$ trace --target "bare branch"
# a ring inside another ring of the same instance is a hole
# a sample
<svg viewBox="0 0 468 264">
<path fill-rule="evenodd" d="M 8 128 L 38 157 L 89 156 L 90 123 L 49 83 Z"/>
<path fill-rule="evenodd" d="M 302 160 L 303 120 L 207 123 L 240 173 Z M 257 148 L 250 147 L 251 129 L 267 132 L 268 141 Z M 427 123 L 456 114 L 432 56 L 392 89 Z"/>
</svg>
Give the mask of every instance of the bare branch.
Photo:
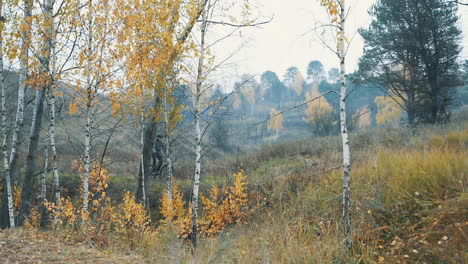
<svg viewBox="0 0 468 264">
<path fill-rule="evenodd" d="M 219 25 L 228 26 L 239 28 L 246 27 L 257 27 L 261 25 L 267 24 L 271 22 L 273 20 L 274 16 L 273 16 L 268 20 L 264 21 L 255 23 L 235 24 L 227 22 L 219 21 L 213 21 L 207 20 L 209 21 L 204 21 L 205 22 L 209 24 Z M 203 21 L 199 20 L 197 21 L 199 22 L 203 22 Z"/>
<path fill-rule="evenodd" d="M 453 3 L 464 6 L 468 6 L 468 3 L 466 2 L 459 2 L 462 0 L 450 0 L 452 1 L 448 1 L 448 3 Z"/>
</svg>

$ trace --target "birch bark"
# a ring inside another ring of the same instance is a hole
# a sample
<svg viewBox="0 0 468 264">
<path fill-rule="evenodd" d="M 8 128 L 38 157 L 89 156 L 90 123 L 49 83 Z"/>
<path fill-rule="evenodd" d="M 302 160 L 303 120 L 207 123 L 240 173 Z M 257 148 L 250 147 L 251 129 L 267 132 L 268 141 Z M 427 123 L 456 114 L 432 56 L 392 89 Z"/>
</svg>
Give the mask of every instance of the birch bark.
<svg viewBox="0 0 468 264">
<path fill-rule="evenodd" d="M 61 207 L 60 200 L 61 197 L 60 192 L 60 180 L 58 168 L 58 162 L 56 146 L 55 137 L 55 99 L 54 90 L 50 91 L 48 104 L 49 112 L 49 136 L 51 151 L 52 164 L 53 168 L 52 168 L 54 180 L 54 185 L 55 207 L 56 213 L 54 217 L 54 221 L 58 220 L 58 212 L 60 212 L 60 205 Z M 52 85 L 55 87 L 55 84 Z"/>
<path fill-rule="evenodd" d="M 38 169 L 38 146 L 42 124 L 42 120 L 44 100 L 46 91 L 49 90 L 52 83 L 50 80 L 50 71 L 51 55 L 53 51 L 53 26 L 54 22 L 53 13 L 54 0 L 44 0 L 43 5 L 43 10 L 45 19 L 44 30 L 46 33 L 44 37 L 44 43 L 42 53 L 40 57 L 40 62 L 41 72 L 43 76 L 47 77 L 45 83 L 41 83 L 39 88 L 36 92 L 31 128 L 29 138 L 27 160 L 23 184 L 21 206 L 19 220 L 19 224 L 22 225 L 25 219 L 28 218 L 32 207 L 34 194 L 33 190 L 34 178 Z"/>
<path fill-rule="evenodd" d="M 5 101 L 6 99 L 5 91 L 4 74 L 3 51 L 3 24 L 0 30 L 0 78 L 1 100 L 2 129 L 2 149 L 4 168 L 4 173 L 6 185 L 7 204 L 8 212 L 8 217 L 10 225 L 10 228 L 15 228 L 13 202 L 12 190 L 10 174 L 9 169 L 8 150 L 7 137 L 7 113 Z M 0 17 L 3 17 L 3 1 L 0 1 Z"/>
<path fill-rule="evenodd" d="M 24 0 L 24 15 L 23 22 L 25 25 L 21 33 L 21 50 L 19 59 L 20 63 L 19 85 L 18 92 L 18 99 L 16 115 L 14 128 L 12 138 L 12 143 L 9 162 L 10 162 L 9 169 L 11 181 L 15 181 L 18 171 L 18 150 L 21 146 L 22 142 L 22 130 L 24 118 L 24 101 L 26 86 L 26 82 L 29 69 L 29 48 L 31 40 L 30 26 L 30 22 L 32 14 L 32 0 Z"/>
<path fill-rule="evenodd" d="M 44 141 L 44 161 L 43 170 L 40 179 L 40 187 L 41 185 L 40 193 L 40 197 L 41 203 L 39 207 L 40 209 L 40 226 L 43 227 L 47 226 L 47 211 L 46 204 L 47 200 L 46 196 L 47 192 L 47 188 L 46 179 L 49 167 L 49 142 L 50 126 Z"/>
<path fill-rule="evenodd" d="M 193 182 L 192 207 L 192 236 L 191 238 L 193 246 L 197 246 L 197 232 L 198 227 L 197 222 L 198 218 L 199 190 L 201 171 L 201 140 L 200 117 L 200 103 L 203 81 L 203 74 L 205 50 L 205 37 L 207 25 L 207 17 L 206 6 L 203 6 L 202 13 L 201 35 L 200 44 L 200 51 L 198 63 L 197 77 L 196 82 L 194 118 L 194 122 L 195 144 L 196 144 L 195 151 L 195 172 Z"/>
<path fill-rule="evenodd" d="M 47 16 L 50 22 L 50 29 L 49 34 L 50 38 L 49 42 L 51 54 L 50 63 L 50 86 L 48 92 L 48 99 L 49 131 L 49 137 L 51 153 L 52 163 L 52 169 L 54 181 L 55 210 L 54 219 L 55 223 L 58 219 L 58 212 L 60 212 L 60 197 L 61 199 L 60 190 L 60 180 L 58 168 L 58 161 L 56 145 L 55 134 L 55 118 L 56 114 L 55 107 L 55 91 L 57 88 L 57 83 L 56 76 L 57 78 L 56 67 L 57 60 L 56 53 L 56 39 L 55 22 L 53 16 L 53 0 L 47 0 L 50 7 L 50 11 L 48 11 Z"/>
<path fill-rule="evenodd" d="M 339 48 L 340 66 L 341 92 L 340 90 L 340 127 L 342 139 L 343 157 L 343 196 L 342 203 L 343 211 L 344 231 L 345 235 L 344 244 L 345 248 L 350 249 L 352 240 L 350 236 L 351 230 L 351 223 L 350 208 L 351 204 L 350 189 L 350 166 L 351 168 L 350 159 L 350 151 L 346 119 L 346 75 L 345 60 L 346 56 L 345 25 L 346 20 L 345 5 L 345 0 L 340 0 L 340 44 Z"/>
<path fill-rule="evenodd" d="M 49 129 L 48 134 L 44 141 L 44 165 L 40 180 L 41 184 L 41 188 L 40 195 L 43 201 L 45 201 L 46 197 L 47 186 L 46 185 L 46 179 L 48 170 L 49 156 L 49 137 L 50 131 Z"/>
<path fill-rule="evenodd" d="M 8 155 L 8 145 L 7 141 L 8 137 L 7 128 L 7 112 L 5 104 L 6 97 L 5 94 L 5 79 L 3 69 L 3 24 L 0 33 L 0 84 L 2 96 L 2 136 L 3 140 L 2 144 L 3 162 L 5 177 L 6 193 L 7 197 L 8 209 L 8 217 L 10 224 L 10 228 L 15 228 L 15 216 L 13 208 L 13 195 L 11 189 L 11 182 Z M 0 1 L 0 17 L 3 17 L 3 1 Z"/>
<path fill-rule="evenodd" d="M 141 203 L 146 207 L 146 198 L 145 177 L 145 167 L 144 156 L 145 150 L 144 146 L 145 140 L 145 123 L 143 110 L 142 110 L 140 119 L 141 127 L 141 135 L 140 139 L 141 149 L 141 160 L 140 164 L 139 183 L 139 189 L 141 193 L 140 196 L 141 201 L 139 202 Z"/>
<path fill-rule="evenodd" d="M 164 147 L 165 145 L 166 173 L 166 182 L 167 196 L 169 200 L 172 200 L 172 182 L 173 178 L 172 157 L 171 153 L 172 153 L 169 139 L 170 135 L 169 126 L 169 122 L 167 112 L 168 111 L 167 106 L 167 86 L 164 90 L 164 103 L 163 101 L 164 107 L 164 120 L 165 134 L 164 141 L 165 139 Z"/>
<path fill-rule="evenodd" d="M 93 91 L 92 74 L 93 38 L 93 19 L 92 15 L 93 11 L 93 5 L 92 0 L 88 0 L 88 9 L 87 18 L 88 22 L 87 55 L 86 78 L 87 92 L 86 113 L 85 111 L 86 118 L 84 148 L 84 164 L 83 187 L 83 198 L 82 211 L 83 215 L 82 219 L 82 223 L 85 224 L 88 212 L 89 198 L 89 182 L 91 166 L 91 137 L 93 121 L 93 100 L 94 95 Z"/>
</svg>

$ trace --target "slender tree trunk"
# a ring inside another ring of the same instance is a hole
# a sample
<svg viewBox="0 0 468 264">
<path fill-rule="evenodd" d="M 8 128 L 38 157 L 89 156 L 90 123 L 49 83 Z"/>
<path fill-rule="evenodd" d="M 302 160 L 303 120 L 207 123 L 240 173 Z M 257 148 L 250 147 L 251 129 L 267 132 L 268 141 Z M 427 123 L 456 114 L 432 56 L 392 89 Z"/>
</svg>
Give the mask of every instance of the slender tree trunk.
<svg viewBox="0 0 468 264">
<path fill-rule="evenodd" d="M 88 213 L 89 195 L 89 182 L 91 167 L 91 136 L 93 119 L 92 114 L 92 110 L 90 106 L 86 112 L 86 116 L 85 139 L 84 162 L 83 188 L 83 202 L 82 206 L 83 214 L 85 215 Z M 84 224 L 86 221 L 85 216 L 82 221 Z"/>
<path fill-rule="evenodd" d="M 152 118 L 151 120 L 146 120 L 143 125 L 143 155 L 141 158 L 139 172 L 139 183 L 137 189 L 136 196 L 136 200 L 140 202 L 143 201 L 143 192 L 146 197 L 147 191 L 147 183 L 152 172 L 151 168 L 152 154 L 152 148 L 154 140 L 154 131 L 155 123 Z M 144 183 L 141 182 L 144 181 Z"/>
<path fill-rule="evenodd" d="M 341 81 L 340 104 L 340 128 L 342 137 L 343 159 L 343 199 L 342 203 L 343 209 L 344 231 L 345 238 L 344 241 L 344 245 L 346 249 L 350 249 L 352 241 L 351 238 L 351 224 L 350 207 L 351 203 L 350 190 L 350 151 L 346 121 L 346 78 L 345 59 L 346 55 L 345 28 L 346 17 L 345 10 L 345 0 L 341 0 L 340 9 L 340 19 L 341 23 L 340 46 L 339 52 L 340 56 L 340 77 Z"/>
<path fill-rule="evenodd" d="M 200 180 L 201 174 L 201 140 L 200 117 L 200 100 L 203 82 L 203 70 L 204 66 L 205 46 L 205 36 L 207 25 L 207 15 L 206 8 L 204 5 L 202 12 L 201 38 L 200 43 L 200 52 L 198 64 L 198 70 L 197 74 L 196 87 L 194 117 L 194 121 L 195 125 L 194 129 L 195 135 L 195 141 L 196 145 L 195 150 L 195 172 L 193 182 L 192 207 L 192 231 L 191 240 L 194 247 L 197 247 L 198 217 L 199 191 Z"/>
<path fill-rule="evenodd" d="M 145 166 L 144 157 L 145 135 L 144 114 L 142 110 L 140 121 L 141 125 L 141 132 L 140 141 L 141 147 L 140 166 L 138 180 L 138 186 L 136 198 L 136 201 L 142 204 L 146 207 L 146 197 L 145 176 Z"/>
<path fill-rule="evenodd" d="M 60 180 L 58 168 L 58 161 L 55 137 L 55 118 L 56 114 L 55 107 L 55 90 L 57 89 L 56 70 L 56 41 L 55 22 L 53 16 L 53 0 L 47 0 L 47 5 L 49 8 L 47 11 L 47 16 L 50 22 L 50 30 L 49 34 L 50 38 L 48 45 L 51 53 L 50 72 L 50 87 L 48 91 L 48 101 L 49 129 L 49 138 L 51 151 L 52 165 L 52 169 L 54 181 L 54 189 L 55 207 L 54 222 L 56 223 L 58 220 L 58 214 L 60 211 L 61 204 L 60 185 Z"/>
<path fill-rule="evenodd" d="M 172 163 L 172 154 L 169 137 L 170 137 L 169 124 L 169 122 L 167 112 L 168 112 L 167 105 L 167 86 L 164 90 L 164 103 L 163 101 L 164 107 L 164 120 L 165 134 L 165 138 L 164 136 L 165 144 L 164 142 L 165 147 L 166 171 L 166 182 L 167 196 L 169 200 L 172 200 L 172 182 L 173 178 Z"/>
<path fill-rule="evenodd" d="M 56 212 L 54 216 L 54 221 L 58 221 L 58 212 L 60 212 L 60 205 L 61 207 L 60 200 L 61 197 L 60 192 L 60 180 L 58 168 L 58 162 L 56 146 L 55 137 L 55 97 L 53 89 L 50 93 L 48 102 L 49 114 L 49 133 L 51 150 L 52 164 L 53 168 L 52 168 L 54 180 L 55 208 Z M 53 86 L 55 90 L 55 83 Z"/>
<path fill-rule="evenodd" d="M 195 247 L 197 243 L 197 234 L 198 228 L 197 224 L 198 216 L 199 191 L 201 171 L 201 137 L 200 122 L 199 111 L 195 110 L 195 134 L 196 140 L 195 138 L 196 143 L 195 152 L 195 172 L 193 182 L 192 208 L 192 243 Z M 198 103 L 195 105 L 199 105 Z"/>
<path fill-rule="evenodd" d="M 37 165 L 38 159 L 38 147 L 39 139 L 42 123 L 43 106 L 44 92 L 44 88 L 42 87 L 36 91 L 36 95 L 32 119 L 32 123 L 30 132 L 29 136 L 28 153 L 26 159 L 26 166 L 22 190 L 21 205 L 19 218 L 18 225 L 23 225 L 24 221 L 29 217 L 30 211 L 32 207 L 34 195 L 33 187 L 34 183 L 34 179 L 39 170 Z"/>
<path fill-rule="evenodd" d="M 43 200 L 47 199 L 46 198 L 46 193 L 47 189 L 46 184 L 46 178 L 48 170 L 49 156 L 49 139 L 50 129 L 49 129 L 47 137 L 45 137 L 44 148 L 44 164 L 43 171 L 41 175 L 41 189 L 40 194 Z"/>
<path fill-rule="evenodd" d="M 27 160 L 23 184 L 21 206 L 19 220 L 19 225 L 23 224 L 25 219 L 29 216 L 32 206 L 34 194 L 33 189 L 35 176 L 38 170 L 37 161 L 39 156 L 38 149 L 39 138 L 42 126 L 42 122 L 43 108 L 45 93 L 50 87 L 50 69 L 51 55 L 53 50 L 52 46 L 53 24 L 53 0 L 46 0 L 43 11 L 47 21 L 45 25 L 45 30 L 46 34 L 44 42 L 44 48 L 40 57 L 42 74 L 46 77 L 46 83 L 41 83 L 39 90 L 36 91 L 36 95 L 33 114 L 32 122 L 29 139 Z"/>
<path fill-rule="evenodd" d="M 47 208 L 45 207 L 45 203 L 47 200 L 46 196 L 47 190 L 46 179 L 48 171 L 49 163 L 49 142 L 50 126 L 44 141 L 44 164 L 43 171 L 41 175 L 40 184 L 41 187 L 40 192 L 41 204 L 39 208 L 40 208 L 41 219 L 40 222 L 41 227 L 45 227 L 47 224 Z"/>
<path fill-rule="evenodd" d="M 3 24 L 0 33 L 0 78 L 1 100 L 2 122 L 2 140 L 3 138 L 2 146 L 2 150 L 4 166 L 5 186 L 5 192 L 7 197 L 8 219 L 10 224 L 10 228 L 15 228 L 14 216 L 12 191 L 11 180 L 9 172 L 8 148 L 7 141 L 7 114 L 5 102 L 6 98 L 5 93 L 5 85 L 4 81 L 5 79 L 4 75 L 3 52 Z M 0 1 L 0 17 L 3 17 L 3 1 Z"/>
<path fill-rule="evenodd" d="M 24 118 L 24 98 L 26 87 L 26 82 L 28 73 L 29 53 L 29 45 L 31 37 L 29 21 L 32 13 L 32 0 L 26 0 L 24 3 L 25 8 L 24 13 L 23 23 L 26 25 L 25 29 L 21 32 L 21 36 L 22 40 L 21 43 L 20 66 L 19 83 L 18 96 L 18 100 L 15 124 L 14 130 L 12 138 L 12 143 L 10 157 L 10 174 L 13 182 L 16 178 L 18 167 L 18 151 L 21 145 L 22 141 L 22 130 Z"/>
<path fill-rule="evenodd" d="M 439 121 L 440 105 L 440 98 L 439 91 L 437 83 L 437 73 L 433 75 L 435 76 L 433 77 L 429 77 L 429 79 L 431 90 L 431 123 L 434 124 L 438 122 Z"/>
<path fill-rule="evenodd" d="M 85 145 L 84 154 L 84 168 L 83 183 L 82 220 L 82 224 L 85 225 L 88 213 L 89 197 L 89 183 L 91 164 L 91 138 L 93 118 L 93 101 L 94 97 L 92 79 L 92 70 L 93 36 L 93 19 L 92 15 L 93 5 L 92 0 L 88 0 L 88 13 L 87 17 L 88 21 L 88 27 L 87 52 L 87 67 L 86 79 L 87 91 L 86 114 L 85 137 L 84 141 Z"/>
<path fill-rule="evenodd" d="M 24 108 L 25 106 L 24 101 L 26 86 L 26 82 L 29 69 L 29 44 L 31 40 L 30 21 L 32 14 L 32 0 L 24 0 L 24 15 L 23 22 L 25 26 L 21 33 L 22 42 L 21 40 L 20 65 L 19 83 L 18 94 L 18 100 L 15 123 L 13 132 L 11 149 L 9 163 L 10 161 L 10 167 L 9 169 L 11 181 L 15 182 L 18 171 L 18 152 L 22 143 L 22 130 L 24 118 Z"/>
<path fill-rule="evenodd" d="M 144 147 L 143 151 L 144 171 L 144 178 L 147 183 L 152 174 L 152 167 L 151 169 L 152 161 L 152 157 L 153 145 L 155 137 L 155 133 L 156 123 L 152 117 L 151 120 L 149 120 L 145 123 L 144 128 Z"/>
<path fill-rule="evenodd" d="M 407 107 L 408 123 L 411 128 L 414 128 L 415 122 L 415 112 L 414 105 L 415 107 L 414 97 L 414 93 L 411 91 L 408 95 L 407 103 Z"/>
</svg>

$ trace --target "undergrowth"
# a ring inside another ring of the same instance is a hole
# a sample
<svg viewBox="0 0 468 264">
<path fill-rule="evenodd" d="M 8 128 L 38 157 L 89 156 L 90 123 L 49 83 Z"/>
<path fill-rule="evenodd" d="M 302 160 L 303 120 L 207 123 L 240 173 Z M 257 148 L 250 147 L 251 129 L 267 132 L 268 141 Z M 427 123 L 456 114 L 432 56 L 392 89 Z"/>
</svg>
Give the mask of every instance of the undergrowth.
<svg viewBox="0 0 468 264">
<path fill-rule="evenodd" d="M 352 181 L 352 232 L 354 240 L 351 252 L 344 252 L 342 244 L 341 201 L 341 175 L 339 141 L 334 137 L 267 146 L 260 152 L 223 162 L 231 173 L 242 164 L 245 172 L 247 184 L 235 177 L 228 182 L 213 180 L 212 186 L 206 187 L 202 199 L 205 209 L 201 227 L 206 232 L 197 249 L 193 249 L 186 239 L 189 235 L 189 205 L 182 198 L 183 194 L 174 191 L 175 204 L 162 200 L 163 209 L 160 214 L 166 221 L 149 223 L 146 212 L 133 201 L 129 193 L 121 205 L 98 200 L 96 213 L 112 211 L 116 216 L 112 218 L 103 218 L 100 228 L 119 222 L 124 232 L 110 228 L 91 243 L 110 253 L 117 252 L 140 256 L 144 262 L 153 263 L 466 263 L 468 259 L 466 250 L 468 227 L 466 219 L 468 212 L 468 197 L 465 192 L 468 181 L 466 175 L 468 164 L 465 154 L 468 143 L 467 122 L 452 124 L 447 127 L 428 127 L 419 131 L 408 129 L 383 129 L 352 135 L 351 140 L 353 160 L 351 173 Z M 76 232 L 76 227 L 71 234 L 77 238 L 83 238 L 83 233 Z M 215 179 L 215 170 L 207 170 L 209 179 Z M 132 218 L 139 219 L 140 226 L 132 226 Z M 100 213 L 99 217 L 104 217 L 106 213 Z M 64 207 L 72 201 L 64 202 Z M 71 211 L 62 210 L 72 215 Z"/>
</svg>

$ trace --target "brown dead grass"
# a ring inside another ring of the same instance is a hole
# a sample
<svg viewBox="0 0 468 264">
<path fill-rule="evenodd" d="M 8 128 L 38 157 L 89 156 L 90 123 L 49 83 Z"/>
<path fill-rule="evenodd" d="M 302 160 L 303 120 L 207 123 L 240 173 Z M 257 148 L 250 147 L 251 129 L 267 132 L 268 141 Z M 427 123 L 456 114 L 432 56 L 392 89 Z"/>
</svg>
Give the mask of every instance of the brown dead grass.
<svg viewBox="0 0 468 264">
<path fill-rule="evenodd" d="M 0 231 L 0 263 L 4 264 L 17 263 L 25 264 L 56 263 L 91 263 L 96 264 L 119 263 L 146 263 L 137 256 L 130 256 L 120 255 L 115 252 L 111 254 L 105 251 L 99 250 L 93 247 L 92 244 L 85 241 L 78 241 L 72 237 L 63 235 L 56 231 L 42 231 L 23 229 L 18 229 L 14 230 L 4 230 Z"/>
</svg>

